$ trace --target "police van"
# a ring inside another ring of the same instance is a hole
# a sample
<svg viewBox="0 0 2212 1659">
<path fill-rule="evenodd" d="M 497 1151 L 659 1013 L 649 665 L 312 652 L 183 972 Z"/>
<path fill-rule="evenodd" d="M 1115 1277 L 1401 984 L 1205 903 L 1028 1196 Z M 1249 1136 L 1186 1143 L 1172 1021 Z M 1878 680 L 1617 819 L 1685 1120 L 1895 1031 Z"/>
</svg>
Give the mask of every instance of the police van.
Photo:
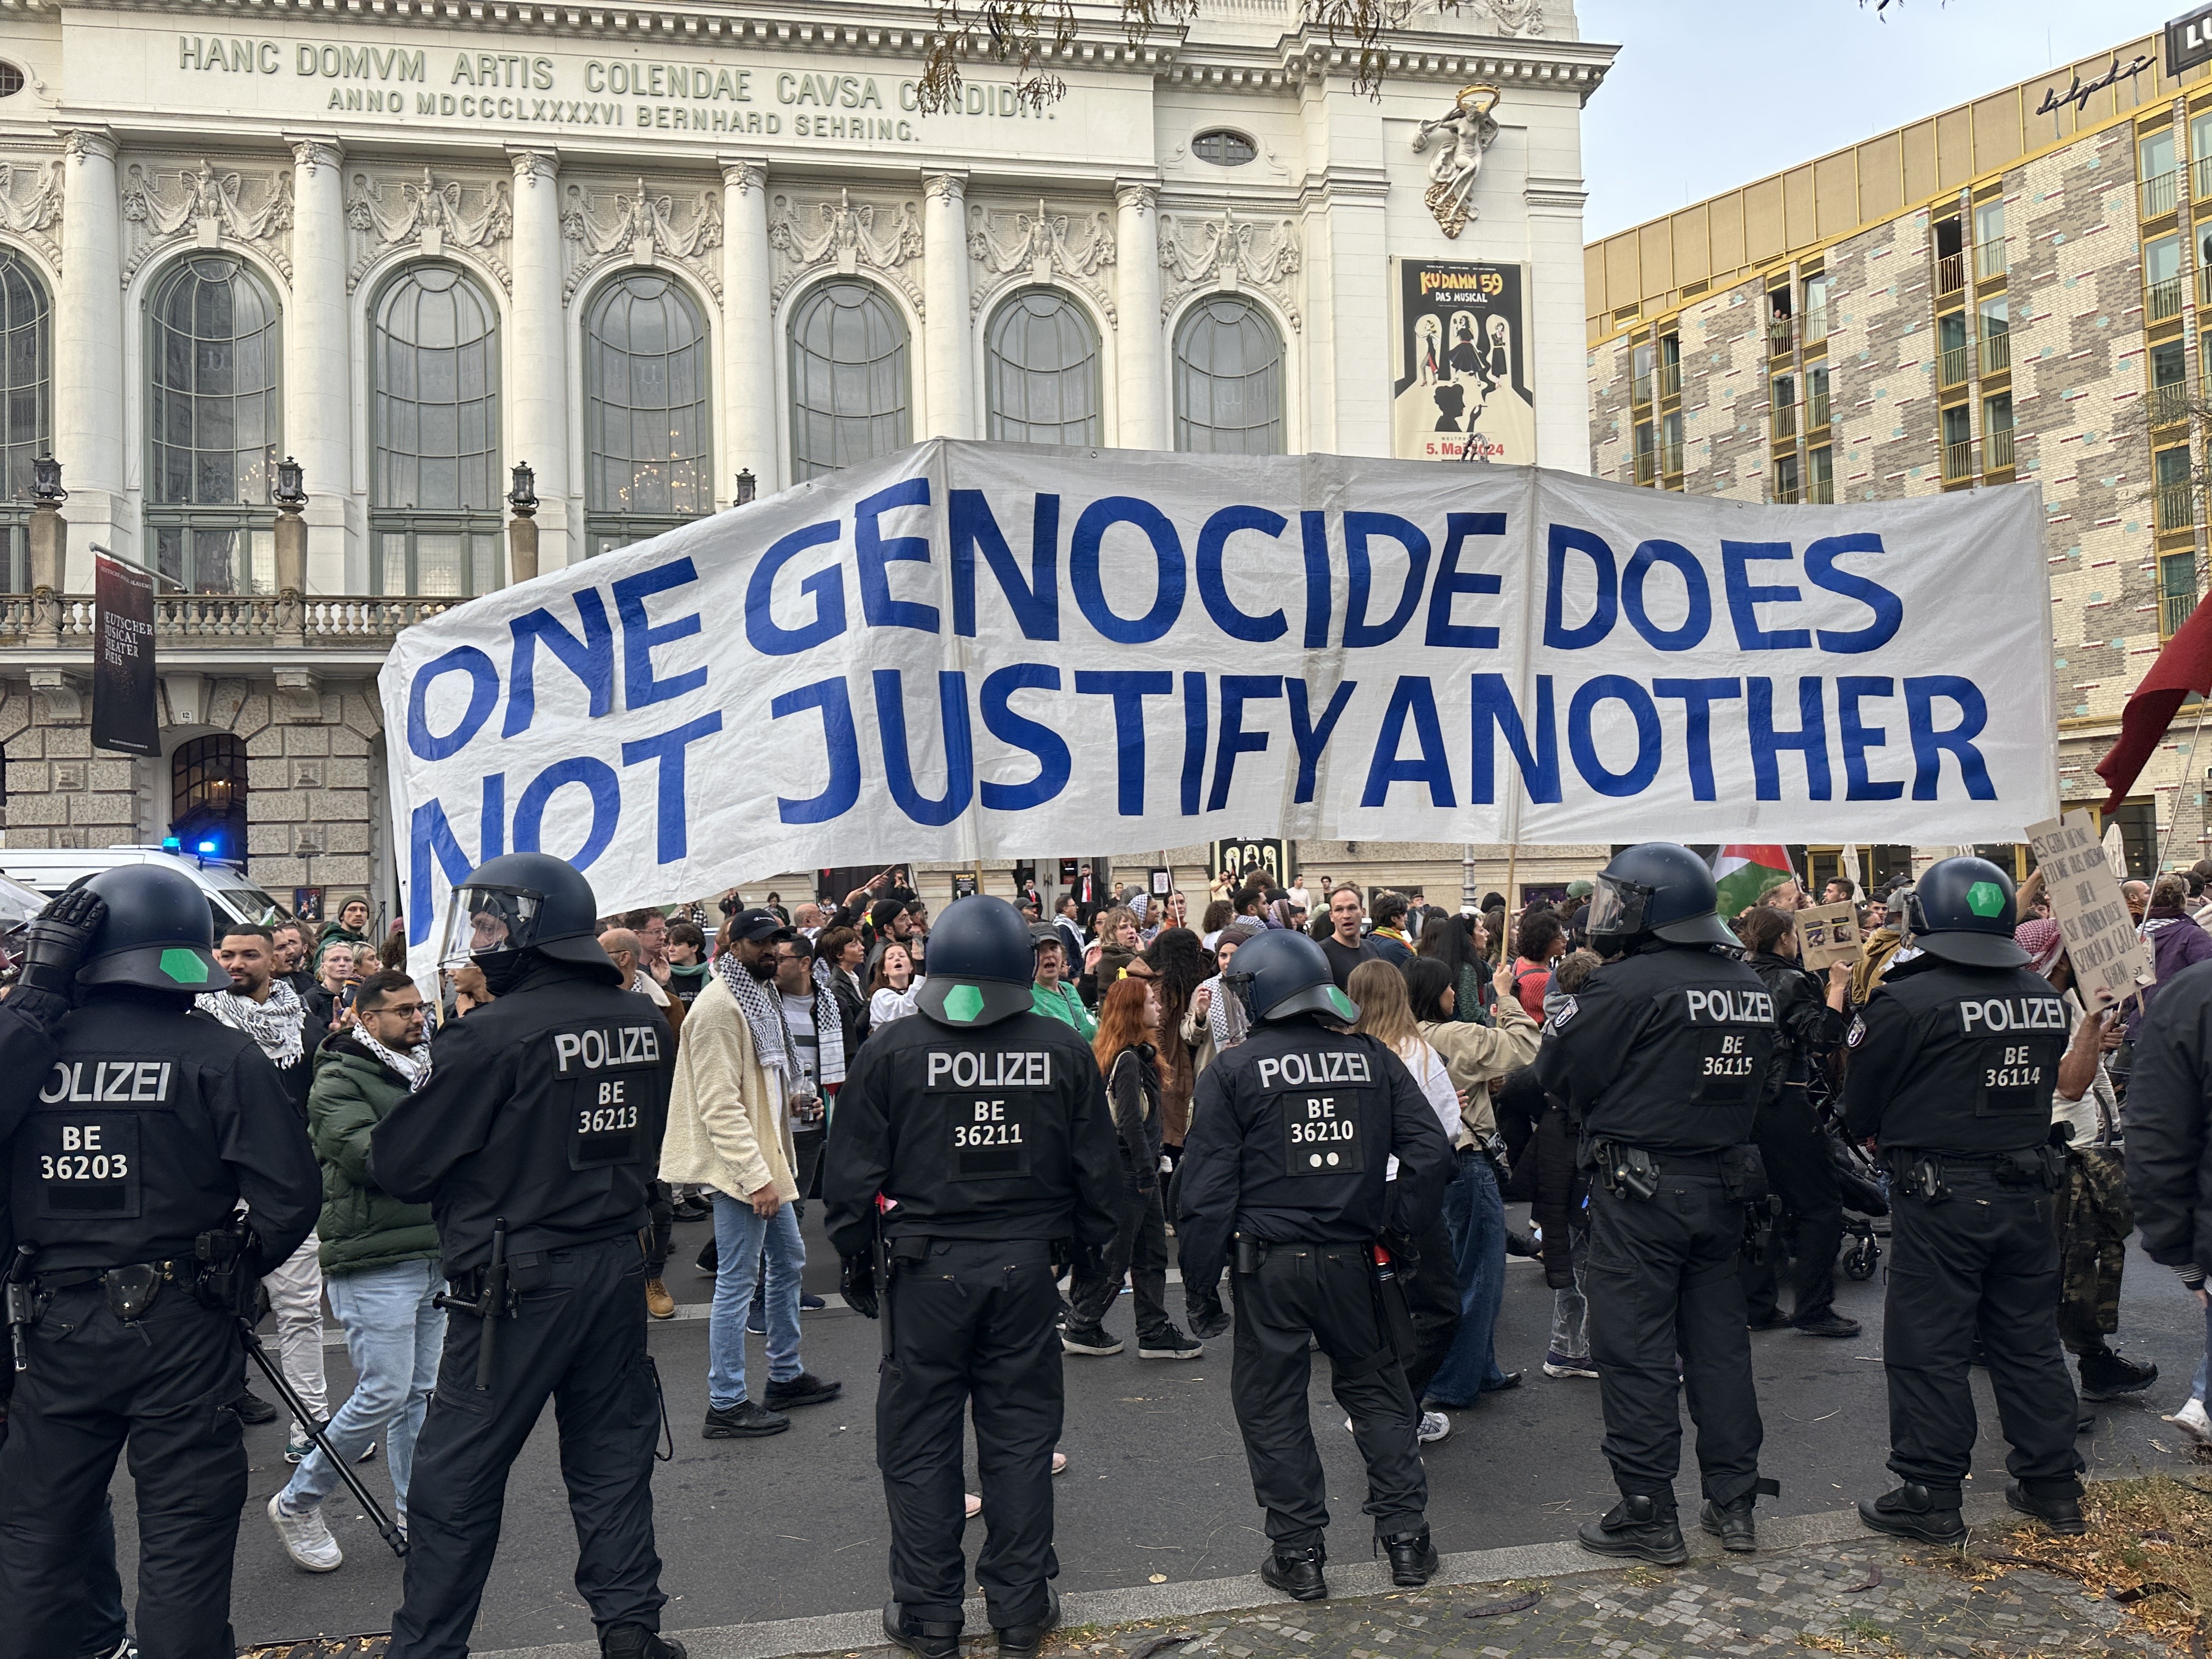
<svg viewBox="0 0 2212 1659">
<path fill-rule="evenodd" d="M 237 922 L 270 922 L 289 919 L 289 913 L 268 894 L 250 883 L 239 863 L 165 847 L 121 845 L 101 848 L 0 848 L 0 874 L 52 897 L 78 878 L 127 865 L 150 864 L 179 871 L 200 888 L 208 900 L 217 936 Z"/>
</svg>

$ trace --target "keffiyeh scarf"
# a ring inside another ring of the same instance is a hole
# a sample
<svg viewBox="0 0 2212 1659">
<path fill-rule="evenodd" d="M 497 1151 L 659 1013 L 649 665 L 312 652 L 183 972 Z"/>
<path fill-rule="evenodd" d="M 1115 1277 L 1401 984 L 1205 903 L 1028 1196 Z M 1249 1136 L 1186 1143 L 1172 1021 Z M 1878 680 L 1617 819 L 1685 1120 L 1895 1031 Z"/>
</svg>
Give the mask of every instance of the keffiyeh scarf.
<svg viewBox="0 0 2212 1659">
<path fill-rule="evenodd" d="M 1200 988 L 1210 989 L 1207 1018 L 1210 1034 L 1218 1054 L 1242 1042 L 1248 1034 L 1250 1022 L 1243 1000 L 1225 986 L 1219 974 L 1202 981 Z"/>
<path fill-rule="evenodd" d="M 818 1084 L 824 1089 L 842 1083 L 845 1075 L 842 1018 L 830 977 L 836 970 L 818 957 L 813 962 L 814 1010 L 817 1048 Z"/>
<path fill-rule="evenodd" d="M 792 1075 L 788 1036 L 778 995 L 773 994 L 769 985 L 757 981 L 732 950 L 718 956 L 714 964 L 747 1022 L 759 1063 L 787 1086 Z M 842 1078 L 842 1045 L 839 1071 Z"/>
<path fill-rule="evenodd" d="M 390 1048 L 368 1035 L 365 1030 L 356 1030 L 352 1034 L 366 1050 L 407 1082 L 410 1094 L 418 1093 L 429 1079 L 432 1069 L 431 1049 L 427 1040 L 412 1050 L 404 1053 Z"/>
<path fill-rule="evenodd" d="M 195 999 L 196 1008 L 223 1024 L 248 1035 L 273 1065 L 287 1068 L 301 1060 L 304 1009 L 298 994 L 286 980 L 271 980 L 270 997 L 262 1003 L 229 991 L 198 994 Z"/>
</svg>

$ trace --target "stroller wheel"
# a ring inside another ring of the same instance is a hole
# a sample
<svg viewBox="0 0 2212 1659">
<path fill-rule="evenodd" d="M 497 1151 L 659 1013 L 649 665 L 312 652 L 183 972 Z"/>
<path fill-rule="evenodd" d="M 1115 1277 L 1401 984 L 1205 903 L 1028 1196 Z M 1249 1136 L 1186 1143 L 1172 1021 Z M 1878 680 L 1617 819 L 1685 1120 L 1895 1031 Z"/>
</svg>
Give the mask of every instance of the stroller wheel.
<svg viewBox="0 0 2212 1659">
<path fill-rule="evenodd" d="M 1844 1254 L 1843 1264 L 1846 1276 L 1856 1282 L 1871 1279 L 1876 1271 L 1881 1253 L 1880 1245 L 1871 1237 L 1854 1240 Z"/>
</svg>

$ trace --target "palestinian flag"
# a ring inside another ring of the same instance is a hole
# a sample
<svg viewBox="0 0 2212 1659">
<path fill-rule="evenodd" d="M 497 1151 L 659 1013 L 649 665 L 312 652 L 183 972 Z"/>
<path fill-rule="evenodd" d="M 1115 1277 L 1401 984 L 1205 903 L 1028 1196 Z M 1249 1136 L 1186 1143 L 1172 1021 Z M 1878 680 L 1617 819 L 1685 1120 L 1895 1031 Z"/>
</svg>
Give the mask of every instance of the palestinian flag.
<svg viewBox="0 0 2212 1659">
<path fill-rule="evenodd" d="M 1717 913 L 1724 919 L 1733 918 L 1775 889 L 1797 879 L 1787 848 L 1781 845 L 1730 844 L 1719 848 L 1712 864 L 1718 891 Z"/>
</svg>

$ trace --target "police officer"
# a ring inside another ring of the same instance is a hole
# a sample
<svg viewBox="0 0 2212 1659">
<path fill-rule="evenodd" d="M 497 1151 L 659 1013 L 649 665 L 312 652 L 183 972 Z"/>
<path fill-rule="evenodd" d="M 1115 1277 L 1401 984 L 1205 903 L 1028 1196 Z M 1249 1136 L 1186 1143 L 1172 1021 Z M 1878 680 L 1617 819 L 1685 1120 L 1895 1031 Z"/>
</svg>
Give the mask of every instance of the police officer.
<svg viewBox="0 0 2212 1659">
<path fill-rule="evenodd" d="M 1579 1127 L 1582 1165 L 1591 1173 L 1588 1288 L 1592 1354 L 1601 1373 L 1604 1446 L 1622 1501 L 1577 1534 L 1586 1549 L 1676 1565 L 1687 1559 L 1676 1516 L 1674 1484 L 1681 1457 L 1678 1389 L 1686 1386 L 1704 1492 L 1701 1523 L 1735 1553 L 1755 1549 L 1754 1499 L 1778 1489 L 1757 1473 L 1761 1436 L 1738 1264 L 1746 1205 L 1766 1197 L 1756 1150 L 1747 1144 L 1777 1036 L 1772 998 L 1756 974 L 1735 957 L 1736 939 L 1717 915 L 1715 882 L 1704 861 L 1678 845 L 1655 842 L 1626 848 L 1598 877 L 1588 926 L 1603 963 L 1554 1014 L 1534 1068 Z"/>
<path fill-rule="evenodd" d="M 393 1618 L 392 1659 L 447 1659 L 465 1654 L 497 1543 L 508 1470 L 550 1396 L 557 1405 L 562 1470 L 580 1546 L 575 1578 L 610 1659 L 682 1659 L 683 1646 L 657 1635 L 661 1606 L 649 1480 L 660 1422 L 656 1380 L 647 1351 L 643 1230 L 665 1119 L 674 1046 L 659 1012 L 629 992 L 593 933 L 598 907 L 589 883 L 562 860 L 525 852 L 488 860 L 455 889 L 443 960 L 475 963 L 497 1000 L 437 1031 L 430 1082 L 391 1112 L 371 1135 L 370 1168 L 378 1184 L 402 1200 L 432 1203 L 452 1296 L 438 1382 L 416 1446 L 403 1604 Z"/>
<path fill-rule="evenodd" d="M 2008 1448 L 2007 1503 L 2063 1533 L 2081 1534 L 2076 1401 L 2055 1321 L 2061 1281 L 2052 1202 L 2062 1163 L 2051 1138 L 2052 1090 L 2069 1034 L 2064 1005 L 2014 940 L 2013 882 L 1987 860 L 1960 856 L 1930 866 L 1893 920 L 1905 937 L 1880 986 L 1847 1034 L 1846 1127 L 1854 1138 L 1878 1138 L 1892 1173 L 1893 1255 L 1886 1303 L 1884 1357 L 1890 1405 L 1891 1468 L 1904 1484 L 1858 1508 L 1863 1522 L 1876 1530 L 1949 1545 L 1966 1538 L 1959 1506 L 1978 1429 L 1969 1378 L 1970 1348 L 1978 1330 Z"/>
<path fill-rule="evenodd" d="M 828 1140 L 822 1182 L 827 1231 L 842 1260 L 845 1300 L 883 1325 L 884 1357 L 877 1405 L 878 1455 L 892 1533 L 885 1634 L 921 1659 L 949 1659 L 958 1651 L 964 1588 L 962 1413 L 972 1403 L 988 1535 L 975 1569 L 1006 1659 L 1030 1659 L 1058 1616 L 1049 1467 L 1062 1425 L 1063 1382 L 1054 1246 L 1069 1245 L 1091 1259 L 1115 1237 L 1121 1174 L 1100 1070 L 1090 1048 L 1067 1024 L 1033 1012 L 1030 932 L 1015 908 L 995 896 L 958 898 L 935 923 L 917 1017 L 879 1029 L 849 1066 Z"/>
<path fill-rule="evenodd" d="M 23 1361 L 0 1455 L 0 1655 L 27 1659 L 86 1653 L 118 1635 L 86 1594 L 94 1582 L 112 1586 L 112 1530 L 105 1509 L 116 1458 L 129 1442 L 140 1545 L 137 1615 L 143 1659 L 210 1659 L 235 1650 L 228 1615 L 233 1555 L 249 1471 L 238 1419 L 226 1404 L 238 1394 L 244 1356 L 234 1316 L 199 1299 L 200 1238 L 219 1239 L 243 1198 L 262 1263 L 284 1261 L 307 1237 L 321 1206 L 321 1174 L 283 1083 L 249 1036 L 190 1014 L 194 993 L 224 986 L 205 897 L 181 873 L 132 865 L 96 874 L 34 921 L 22 983 L 1 1006 L 0 1139 L 5 1139 L 11 1274 L 29 1289 L 11 1334 Z M 19 1068 L 36 1024 L 46 1024 L 54 1044 L 46 1062 Z M 73 980 L 79 1006 L 57 1020 Z"/>
<path fill-rule="evenodd" d="M 1255 1025 L 1244 1042 L 1224 1054 L 1200 1077 L 1180 1172 L 1178 1243 L 1186 1280 L 1212 1285 L 1234 1255 L 1236 1315 L 1231 1396 L 1272 1548 L 1260 1571 L 1267 1583 L 1303 1601 L 1325 1597 L 1327 1498 L 1307 1401 L 1312 1345 L 1329 1356 L 1334 1397 L 1349 1414 L 1369 1477 L 1366 1510 L 1399 1586 L 1424 1584 L 1439 1565 L 1425 1516 L 1427 1487 L 1417 1444 L 1419 1409 L 1405 1376 L 1413 1332 L 1389 1256 L 1436 1219 L 1454 1157 L 1432 1108 L 1398 1058 L 1377 1039 L 1346 1031 L 1359 1010 L 1334 982 L 1327 955 L 1304 933 L 1274 930 L 1243 945 L 1224 978 L 1224 992 L 1243 997 Z"/>
</svg>

